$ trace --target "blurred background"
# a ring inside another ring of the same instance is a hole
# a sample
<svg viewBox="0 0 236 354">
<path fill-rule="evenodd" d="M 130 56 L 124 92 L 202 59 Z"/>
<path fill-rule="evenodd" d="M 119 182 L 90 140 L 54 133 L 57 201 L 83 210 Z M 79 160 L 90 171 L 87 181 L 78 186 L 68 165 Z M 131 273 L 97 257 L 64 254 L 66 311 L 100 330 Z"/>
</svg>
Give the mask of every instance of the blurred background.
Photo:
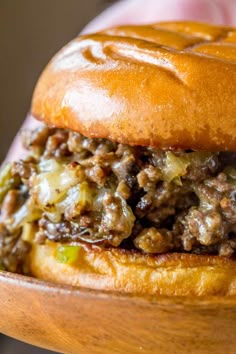
<svg viewBox="0 0 236 354">
<path fill-rule="evenodd" d="M 61 47 L 78 34 L 83 27 L 95 16 L 114 1 L 104 0 L 23 0 L 18 1 L 14 0 L 0 0 L 0 41 L 1 45 L 0 54 L 0 126 L 0 161 L 2 161 L 12 140 L 24 119 L 29 108 L 33 89 L 39 75 L 49 60 Z"/>
<path fill-rule="evenodd" d="M 39 75 L 49 60 L 61 47 L 78 34 L 85 25 L 94 17 L 114 1 L 104 0 L 9 0 L 0 0 L 0 98 L 0 162 L 2 162 L 11 142 L 22 123 L 30 106 L 30 102 L 34 86 Z M 50 352 L 19 343 L 0 334 L 0 354 L 45 354 Z"/>
</svg>

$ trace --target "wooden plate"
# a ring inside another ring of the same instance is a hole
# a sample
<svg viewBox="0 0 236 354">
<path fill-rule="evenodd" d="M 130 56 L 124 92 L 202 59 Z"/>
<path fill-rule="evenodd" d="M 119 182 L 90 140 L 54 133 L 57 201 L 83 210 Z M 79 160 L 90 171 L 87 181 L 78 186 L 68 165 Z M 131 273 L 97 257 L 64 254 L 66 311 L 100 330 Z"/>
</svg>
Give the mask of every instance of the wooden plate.
<svg viewBox="0 0 236 354">
<path fill-rule="evenodd" d="M 160 354 L 167 353 L 174 354 L 195 353 L 234 354 L 236 346 L 236 337 L 234 332 L 236 327 L 236 297 L 186 298 L 172 298 L 154 297 L 144 298 L 94 291 L 83 289 L 79 290 L 69 287 L 46 283 L 32 278 L 7 273 L 2 271 L 0 275 L 0 332 L 34 345 L 65 353 L 98 354 L 115 353 L 119 354 L 154 353 Z"/>
</svg>

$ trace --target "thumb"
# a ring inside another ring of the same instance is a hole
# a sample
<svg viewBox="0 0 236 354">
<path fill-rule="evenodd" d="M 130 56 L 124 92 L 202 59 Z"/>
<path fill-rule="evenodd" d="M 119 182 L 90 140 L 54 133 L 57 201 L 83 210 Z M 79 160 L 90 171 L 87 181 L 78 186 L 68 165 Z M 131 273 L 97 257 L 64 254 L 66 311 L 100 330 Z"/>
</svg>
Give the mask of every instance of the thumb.
<svg viewBox="0 0 236 354">
<path fill-rule="evenodd" d="M 193 20 L 203 22 L 209 22 L 217 24 L 230 25 L 236 25 L 236 0 L 123 0 L 112 6 L 105 11 L 86 26 L 83 33 L 95 32 L 113 26 L 125 24 L 143 24 L 153 22 L 172 20 Z"/>
</svg>

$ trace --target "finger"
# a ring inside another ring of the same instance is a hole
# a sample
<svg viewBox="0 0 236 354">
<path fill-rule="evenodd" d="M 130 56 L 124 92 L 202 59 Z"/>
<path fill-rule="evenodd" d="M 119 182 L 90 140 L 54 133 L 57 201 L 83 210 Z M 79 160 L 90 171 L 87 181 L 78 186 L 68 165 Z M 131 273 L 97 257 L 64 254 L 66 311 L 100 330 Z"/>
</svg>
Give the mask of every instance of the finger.
<svg viewBox="0 0 236 354">
<path fill-rule="evenodd" d="M 126 24 L 139 24 L 153 22 L 172 20 L 192 20 L 204 22 L 209 22 L 217 24 L 234 25 L 236 24 L 236 0 L 123 0 L 109 8 L 87 25 L 84 30 L 83 33 L 95 32 L 111 26 Z"/>
</svg>

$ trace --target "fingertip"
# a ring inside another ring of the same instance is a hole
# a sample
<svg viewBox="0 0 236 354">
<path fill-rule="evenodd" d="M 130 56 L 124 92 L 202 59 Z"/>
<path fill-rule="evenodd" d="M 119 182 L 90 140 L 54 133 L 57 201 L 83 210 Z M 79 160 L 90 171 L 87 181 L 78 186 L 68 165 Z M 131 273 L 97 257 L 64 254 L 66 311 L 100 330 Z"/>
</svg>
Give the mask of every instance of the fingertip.
<svg viewBox="0 0 236 354">
<path fill-rule="evenodd" d="M 204 22 L 209 22 L 217 24 L 230 25 L 235 25 L 236 21 L 236 0 L 154 0 L 123 0 L 112 6 L 106 10 L 87 25 L 82 33 L 89 33 L 99 31 L 109 27 L 125 24 L 142 24 L 153 22 L 175 20 L 190 20 Z"/>
<path fill-rule="evenodd" d="M 206 0 L 181 0 L 179 11 L 181 12 L 180 16 L 181 16 L 185 19 L 203 22 L 207 22 L 222 25 L 231 25 L 233 21 L 232 20 L 229 15 L 231 8 L 235 6 L 235 2 L 220 0 L 214 0 L 210 1 Z"/>
</svg>

